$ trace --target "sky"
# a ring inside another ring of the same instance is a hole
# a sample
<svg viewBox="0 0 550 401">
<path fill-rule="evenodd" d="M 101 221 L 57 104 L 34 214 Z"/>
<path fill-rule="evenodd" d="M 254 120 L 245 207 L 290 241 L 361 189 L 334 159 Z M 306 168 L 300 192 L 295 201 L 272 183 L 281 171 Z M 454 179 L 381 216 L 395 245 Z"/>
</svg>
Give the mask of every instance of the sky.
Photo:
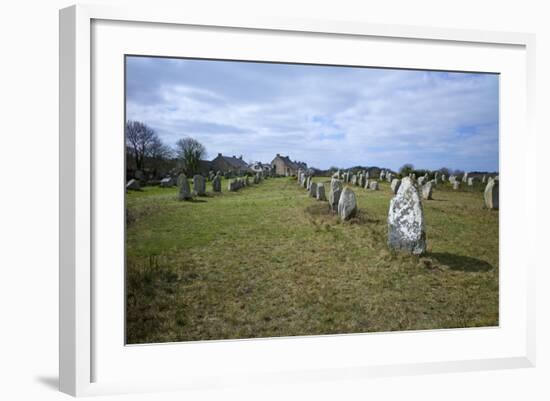
<svg viewBox="0 0 550 401">
<path fill-rule="evenodd" d="M 499 77 L 494 74 L 446 72 L 355 67 L 143 57 L 128 56 L 126 60 L 126 119 L 141 121 L 154 129 L 165 143 L 171 146 L 183 136 L 198 139 L 206 148 L 208 161 L 218 154 L 242 156 L 246 162 L 259 161 L 268 163 L 279 153 L 317 168 L 364 166 L 378 166 L 396 170 L 407 162 L 417 168 L 436 169 L 444 167 L 468 171 L 498 171 L 499 91 Z"/>
</svg>

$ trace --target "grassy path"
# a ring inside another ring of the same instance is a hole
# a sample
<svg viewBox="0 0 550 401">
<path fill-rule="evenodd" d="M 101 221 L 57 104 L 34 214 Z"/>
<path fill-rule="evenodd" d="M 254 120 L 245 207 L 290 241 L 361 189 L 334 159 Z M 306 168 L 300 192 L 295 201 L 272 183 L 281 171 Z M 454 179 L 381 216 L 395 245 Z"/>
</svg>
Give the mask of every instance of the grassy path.
<svg viewBox="0 0 550 401">
<path fill-rule="evenodd" d="M 381 183 L 381 191 L 368 191 L 355 186 L 360 212 L 354 220 L 344 223 L 328 212 L 327 203 L 312 199 L 289 178 L 276 178 L 234 193 L 226 192 L 227 184 L 222 182 L 223 193 L 200 198 L 195 202 L 177 202 L 175 189 L 151 188 L 127 194 L 127 205 L 131 220 L 127 228 L 127 321 L 129 343 L 199 340 L 462 327 L 498 325 L 498 212 L 484 210 L 482 192 L 454 192 L 447 187 L 434 189 L 434 200 L 423 202 L 427 224 L 428 254 L 421 258 L 391 253 L 387 248 L 386 218 L 391 192 L 388 183 Z M 315 178 L 317 182 L 329 182 L 329 178 Z"/>
</svg>

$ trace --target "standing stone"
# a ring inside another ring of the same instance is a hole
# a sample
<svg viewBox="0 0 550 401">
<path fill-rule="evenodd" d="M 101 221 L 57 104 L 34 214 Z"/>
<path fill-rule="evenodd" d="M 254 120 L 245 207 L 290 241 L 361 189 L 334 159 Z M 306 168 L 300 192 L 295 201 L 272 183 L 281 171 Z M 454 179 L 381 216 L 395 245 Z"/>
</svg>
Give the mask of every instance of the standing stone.
<svg viewBox="0 0 550 401">
<path fill-rule="evenodd" d="M 126 189 L 129 190 L 140 190 L 140 186 L 139 181 L 135 179 L 130 179 L 126 185 Z"/>
<path fill-rule="evenodd" d="M 391 200 L 388 215 L 388 245 L 390 249 L 401 251 L 405 251 L 416 255 L 420 255 L 426 251 L 426 239 L 424 218 L 421 200 L 413 180 L 409 176 L 402 179 L 401 184 L 397 193 Z"/>
<path fill-rule="evenodd" d="M 364 188 L 367 189 L 369 189 L 370 181 L 372 180 L 366 179 L 365 182 Z"/>
<path fill-rule="evenodd" d="M 369 189 L 374 190 L 379 190 L 379 183 L 377 181 L 371 180 L 370 184 L 369 185 Z"/>
<path fill-rule="evenodd" d="M 380 180 L 384 180 L 386 173 L 383 169 L 380 173 L 380 177 L 379 175 Z"/>
<path fill-rule="evenodd" d="M 338 204 L 338 213 L 341 220 L 348 220 L 356 215 L 357 211 L 357 206 L 355 194 L 350 188 L 347 187 L 342 190 Z"/>
<path fill-rule="evenodd" d="M 454 182 L 453 180 L 453 190 L 457 190 L 461 188 L 460 187 L 461 182 L 459 180 L 455 180 Z"/>
<path fill-rule="evenodd" d="M 213 192 L 221 192 L 221 179 L 219 175 L 217 175 L 213 177 L 212 182 L 212 186 Z"/>
<path fill-rule="evenodd" d="M 457 182 L 457 180 L 456 176 L 452 175 L 451 176 L 450 174 L 449 181 L 452 185 L 456 180 Z"/>
<path fill-rule="evenodd" d="M 351 178 L 350 183 L 353 185 L 357 185 L 357 177 L 354 173 Z"/>
<path fill-rule="evenodd" d="M 426 177 L 424 176 L 422 176 L 418 178 L 417 183 L 418 181 L 418 186 L 422 187 L 423 186 L 426 179 Z"/>
<path fill-rule="evenodd" d="M 332 211 L 337 212 L 338 208 L 339 201 L 342 191 L 342 183 L 340 180 L 336 179 L 332 179 L 331 181 L 331 185 L 329 195 L 329 207 Z"/>
<path fill-rule="evenodd" d="M 388 172 L 386 175 L 387 182 L 391 183 L 392 181 L 393 176 L 391 172 Z"/>
<path fill-rule="evenodd" d="M 433 182 L 432 181 L 428 181 L 427 183 L 422 186 L 422 198 L 426 200 L 432 200 L 433 184 Z"/>
<path fill-rule="evenodd" d="M 317 200 L 322 201 L 326 201 L 325 190 L 324 185 L 323 183 L 319 183 L 317 186 L 317 192 L 316 196 Z"/>
<path fill-rule="evenodd" d="M 488 209 L 495 210 L 499 210 L 499 181 L 490 178 L 485 189 L 484 193 L 485 205 Z"/>
<path fill-rule="evenodd" d="M 474 177 L 469 177 L 468 180 L 468 186 L 473 186 L 475 181 L 476 181 L 476 178 Z"/>
<path fill-rule="evenodd" d="M 309 192 L 309 196 L 315 198 L 317 195 L 317 183 L 313 182 L 310 185 Z"/>
<path fill-rule="evenodd" d="M 441 176 L 441 181 L 444 182 L 446 181 L 446 176 L 447 175 L 443 174 Z"/>
<path fill-rule="evenodd" d="M 205 182 L 204 177 L 201 175 L 194 175 L 193 180 L 193 190 L 195 194 L 199 196 L 203 196 L 206 195 Z"/>
<path fill-rule="evenodd" d="M 365 179 L 368 179 L 369 177 L 369 173 L 367 170 L 365 173 Z"/>
<path fill-rule="evenodd" d="M 192 195 L 188 180 L 187 179 L 186 175 L 182 173 L 178 177 L 177 183 L 178 189 L 178 200 L 190 200 L 192 199 Z"/>
<path fill-rule="evenodd" d="M 396 178 L 392 180 L 391 185 L 392 192 L 395 194 L 398 192 L 399 187 L 401 183 L 401 180 Z"/>
<path fill-rule="evenodd" d="M 464 183 L 468 182 L 468 173 L 465 173 L 462 178 L 462 182 L 466 182 Z"/>
<path fill-rule="evenodd" d="M 306 189 L 308 191 L 310 191 L 311 183 L 312 185 L 312 180 L 311 176 L 308 176 L 307 180 L 307 184 Z"/>
<path fill-rule="evenodd" d="M 487 181 L 487 179 L 486 175 L 483 175 L 481 183 L 482 182 L 484 185 Z"/>
</svg>

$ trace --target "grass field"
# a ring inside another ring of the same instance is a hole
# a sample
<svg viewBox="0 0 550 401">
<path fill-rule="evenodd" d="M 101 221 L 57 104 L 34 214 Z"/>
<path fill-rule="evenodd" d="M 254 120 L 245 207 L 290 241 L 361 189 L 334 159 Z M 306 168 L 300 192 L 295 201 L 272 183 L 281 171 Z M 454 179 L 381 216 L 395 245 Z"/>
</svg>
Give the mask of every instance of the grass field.
<svg viewBox="0 0 550 401">
<path fill-rule="evenodd" d="M 275 178 L 231 193 L 226 191 L 227 183 L 222 181 L 223 192 L 187 202 L 176 201 L 176 188 L 145 187 L 141 192 L 128 192 L 127 257 L 126 275 L 127 295 L 127 343 L 138 343 L 367 332 L 486 326 L 498 325 L 498 271 L 498 212 L 484 209 L 482 189 L 453 191 L 447 183 L 434 189 L 434 200 L 423 201 L 429 253 L 421 257 L 391 253 L 387 247 L 387 212 L 392 195 L 388 183 L 381 183 L 380 192 L 354 187 L 359 209 L 357 218 L 344 223 L 328 211 L 328 204 L 311 198 L 290 178 Z M 329 178 L 320 177 L 313 181 L 329 183 Z"/>
</svg>

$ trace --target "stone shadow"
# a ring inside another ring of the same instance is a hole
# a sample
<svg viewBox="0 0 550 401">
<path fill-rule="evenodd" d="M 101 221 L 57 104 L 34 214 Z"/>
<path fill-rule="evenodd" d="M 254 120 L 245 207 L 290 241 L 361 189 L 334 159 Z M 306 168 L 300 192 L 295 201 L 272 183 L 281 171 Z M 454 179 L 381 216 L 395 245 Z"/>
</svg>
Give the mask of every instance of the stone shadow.
<svg viewBox="0 0 550 401">
<path fill-rule="evenodd" d="M 437 261 L 439 264 L 448 266 L 452 270 L 462 271 L 467 272 L 485 272 L 495 269 L 492 265 L 485 261 L 471 257 L 467 256 L 453 254 L 446 252 L 441 253 L 430 253 L 427 255 Z"/>
</svg>

